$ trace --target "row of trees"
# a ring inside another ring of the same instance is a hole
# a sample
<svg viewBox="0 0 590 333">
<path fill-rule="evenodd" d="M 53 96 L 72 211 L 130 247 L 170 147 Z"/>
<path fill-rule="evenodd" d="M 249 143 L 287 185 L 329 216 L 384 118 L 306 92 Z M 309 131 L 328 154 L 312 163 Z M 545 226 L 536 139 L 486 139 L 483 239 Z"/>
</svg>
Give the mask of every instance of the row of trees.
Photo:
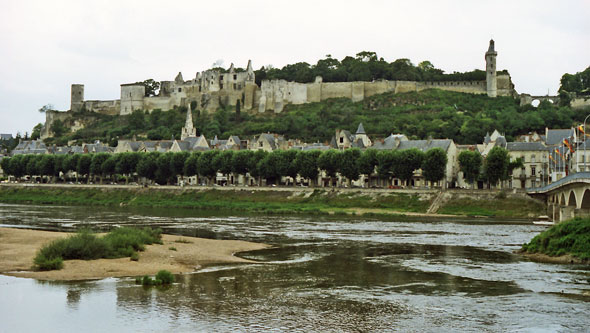
<svg viewBox="0 0 590 333">
<path fill-rule="evenodd" d="M 217 173 L 228 175 L 248 175 L 260 181 L 265 178 L 268 184 L 278 184 L 283 176 L 294 179 L 298 176 L 308 180 L 313 186 L 322 170 L 330 180 L 331 185 L 339 174 L 349 182 L 359 179 L 361 174 L 374 175 L 383 180 L 397 178 L 409 183 L 416 170 L 421 169 L 426 180 L 434 182 L 444 179 L 447 160 L 446 154 L 440 147 L 423 152 L 417 149 L 398 151 L 379 151 L 371 149 L 364 151 L 356 149 L 318 151 L 279 150 L 270 153 L 263 151 L 220 151 L 165 153 L 129 153 L 109 154 L 105 153 L 64 155 L 19 155 L 1 160 L 1 165 L 5 173 L 19 178 L 25 176 L 46 176 L 52 183 L 61 178 L 70 172 L 74 172 L 88 182 L 92 179 L 101 182 L 104 178 L 117 179 L 116 175 L 126 176 L 127 181 L 135 177 L 144 177 L 159 184 L 174 184 L 179 176 L 198 176 L 206 179 L 208 184 L 214 182 Z"/>
<path fill-rule="evenodd" d="M 523 162 L 520 157 L 512 161 L 507 150 L 498 146 L 491 149 L 484 161 L 481 155 L 478 151 L 462 151 L 458 156 L 459 165 L 465 179 L 468 183 L 472 184 L 477 181 L 485 181 L 489 184 L 496 184 L 510 179 L 512 173 L 515 168 L 523 167 Z"/>
<path fill-rule="evenodd" d="M 270 65 L 255 71 L 256 83 L 260 86 L 263 79 L 281 79 L 305 83 L 313 82 L 316 76 L 321 76 L 325 82 L 371 81 L 380 79 L 389 80 L 428 81 L 478 81 L 485 80 L 485 71 L 477 70 L 463 73 L 455 72 L 451 74 L 445 74 L 443 70 L 437 68 L 429 61 L 422 61 L 416 66 L 407 58 L 398 59 L 392 62 L 388 62 L 374 52 L 368 51 L 358 52 L 355 57 L 347 56 L 340 61 L 329 55 L 319 61 L 314 65 L 304 62 L 289 64 L 279 69 Z"/>
<path fill-rule="evenodd" d="M 53 183 L 61 176 L 65 182 L 67 172 L 75 172 L 77 176 L 85 177 L 87 182 L 94 178 L 101 182 L 105 178 L 116 180 L 116 175 L 125 176 L 126 182 L 135 177 L 144 177 L 159 184 L 174 184 L 177 180 L 177 176 L 198 176 L 206 179 L 208 184 L 214 183 L 217 173 L 228 175 L 249 175 L 259 182 L 266 178 L 267 184 L 278 183 L 282 177 L 290 177 L 294 179 L 298 176 L 308 180 L 313 187 L 322 170 L 329 179 L 332 186 L 338 174 L 349 182 L 359 179 L 362 174 L 378 178 L 379 184 L 386 179 L 389 184 L 392 179 L 397 178 L 408 184 L 417 169 L 421 169 L 423 177 L 428 181 L 435 182 L 442 180 L 445 176 L 447 161 L 447 154 L 440 147 L 423 152 L 417 149 L 380 151 L 372 149 L 361 151 L 357 149 L 318 151 L 279 150 L 270 153 L 263 151 L 220 151 L 165 153 L 129 153 L 109 154 L 105 153 L 64 155 L 19 155 L 1 160 L 1 166 L 5 173 L 20 178 L 26 175 L 48 177 Z M 509 179 L 513 169 L 523 166 L 520 159 L 511 162 L 507 150 L 500 147 L 494 147 L 484 161 L 478 151 L 462 151 L 458 157 L 460 168 L 469 184 L 481 179 L 491 184 Z"/>
</svg>

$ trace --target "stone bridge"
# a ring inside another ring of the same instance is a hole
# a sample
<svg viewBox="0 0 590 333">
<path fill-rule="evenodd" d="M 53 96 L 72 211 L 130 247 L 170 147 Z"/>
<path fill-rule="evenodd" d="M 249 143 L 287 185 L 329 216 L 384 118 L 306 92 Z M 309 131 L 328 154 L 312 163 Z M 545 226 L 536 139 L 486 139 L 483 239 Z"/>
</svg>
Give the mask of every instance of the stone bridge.
<svg viewBox="0 0 590 333">
<path fill-rule="evenodd" d="M 575 217 L 583 217 L 590 216 L 590 172 L 579 172 L 563 178 L 546 186 L 538 188 L 531 188 L 527 189 L 527 194 L 534 198 L 537 198 L 545 201 L 547 205 L 547 209 L 548 216 L 552 217 L 553 221 L 563 221 Z"/>
<path fill-rule="evenodd" d="M 550 95 L 542 96 L 531 96 L 533 95 L 522 93 L 524 94 L 520 94 L 520 104 L 521 106 L 526 105 L 530 105 L 534 102 L 532 101 L 538 100 L 539 102 L 547 100 L 551 102 L 552 104 L 556 104 L 559 103 L 559 96 L 548 96 Z"/>
</svg>

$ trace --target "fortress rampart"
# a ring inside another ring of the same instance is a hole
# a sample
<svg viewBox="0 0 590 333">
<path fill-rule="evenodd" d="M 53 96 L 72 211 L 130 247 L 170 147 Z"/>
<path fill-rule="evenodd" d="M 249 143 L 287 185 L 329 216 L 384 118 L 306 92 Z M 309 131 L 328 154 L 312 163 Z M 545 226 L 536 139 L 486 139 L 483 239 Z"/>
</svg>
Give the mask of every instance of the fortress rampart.
<svg viewBox="0 0 590 333">
<path fill-rule="evenodd" d="M 84 100 L 84 84 L 73 84 L 71 88 L 71 112 L 91 112 L 112 115 L 127 115 L 136 110 L 152 111 L 158 109 L 165 111 L 172 109 L 176 106 L 186 106 L 191 103 L 196 104 L 196 108 L 213 112 L 222 107 L 233 107 L 239 102 L 244 111 L 281 113 L 287 104 L 303 104 L 323 101 L 332 98 L 348 98 L 356 102 L 371 96 L 388 92 L 400 93 L 436 89 L 475 94 L 486 94 L 491 97 L 502 96 L 517 96 L 509 74 L 496 74 L 496 54 L 493 39 L 485 55 L 486 63 L 486 81 L 439 81 L 435 82 L 393 81 L 382 80 L 370 82 L 359 81 L 355 82 L 324 82 L 320 76 L 312 83 L 289 82 L 284 80 L 263 80 L 260 87 L 255 82 L 255 74 L 250 60 L 245 70 L 236 70 L 232 64 L 228 71 L 210 70 L 197 73 L 193 79 L 185 81 L 179 72 L 173 81 L 161 81 L 158 96 L 146 96 L 145 86 L 141 83 L 121 84 L 121 92 L 120 99 L 103 101 L 91 100 Z M 48 111 L 42 137 L 51 135 L 49 128 L 54 120 L 60 117 Z"/>
</svg>

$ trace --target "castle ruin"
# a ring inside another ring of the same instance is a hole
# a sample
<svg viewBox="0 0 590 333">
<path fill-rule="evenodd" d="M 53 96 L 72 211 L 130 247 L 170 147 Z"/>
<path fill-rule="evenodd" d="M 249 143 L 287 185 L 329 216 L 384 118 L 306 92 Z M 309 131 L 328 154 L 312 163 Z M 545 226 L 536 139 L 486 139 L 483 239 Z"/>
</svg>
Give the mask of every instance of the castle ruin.
<svg viewBox="0 0 590 333">
<path fill-rule="evenodd" d="M 232 64 L 226 73 L 215 69 L 197 73 L 193 79 L 186 81 L 180 72 L 173 81 L 161 81 L 158 96 L 145 96 L 145 86 L 141 83 L 121 84 L 121 92 L 120 99 L 103 101 L 91 100 L 84 100 L 84 84 L 71 84 L 71 101 L 70 112 L 92 112 L 113 115 L 127 115 L 136 110 L 152 111 L 158 109 L 166 111 L 178 106 L 187 106 L 192 103 L 198 109 L 213 112 L 221 107 L 234 106 L 239 102 L 243 110 L 262 113 L 269 111 L 280 113 L 287 104 L 303 104 L 323 101 L 332 98 L 348 98 L 354 101 L 361 101 L 366 97 L 389 92 L 399 93 L 426 90 L 431 88 L 465 93 L 486 94 L 490 97 L 503 96 L 518 97 L 509 75 L 503 72 L 496 73 L 496 55 L 494 41 L 490 40 L 488 51 L 485 53 L 486 69 L 486 81 L 445 81 L 429 82 L 380 80 L 371 82 L 358 81 L 354 82 L 323 82 L 321 77 L 317 77 L 313 83 L 289 82 L 285 80 L 263 80 L 260 87 L 255 82 L 255 74 L 250 60 L 245 70 L 236 70 Z M 51 111 L 46 113 L 46 124 L 42 132 L 42 138 L 52 136 L 49 130 L 52 120 L 68 118 L 61 112 Z"/>
</svg>

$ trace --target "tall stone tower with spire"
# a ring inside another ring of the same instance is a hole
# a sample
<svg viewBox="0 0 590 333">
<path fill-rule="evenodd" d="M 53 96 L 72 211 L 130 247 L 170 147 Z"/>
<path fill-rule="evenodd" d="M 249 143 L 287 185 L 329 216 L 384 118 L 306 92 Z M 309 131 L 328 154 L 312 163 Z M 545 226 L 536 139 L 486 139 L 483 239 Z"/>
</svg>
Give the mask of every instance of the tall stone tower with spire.
<svg viewBox="0 0 590 333">
<path fill-rule="evenodd" d="M 489 47 L 487 52 L 485 53 L 486 67 L 486 73 L 487 93 L 489 97 L 497 97 L 497 87 L 496 64 L 496 59 L 497 53 L 495 50 L 494 40 L 492 39 L 489 43 Z"/>
<path fill-rule="evenodd" d="M 181 136 L 181 140 L 184 140 L 189 137 L 196 137 L 196 129 L 193 125 L 192 114 L 190 103 L 189 102 L 188 106 L 186 118 L 185 125 L 182 129 Z"/>
</svg>

